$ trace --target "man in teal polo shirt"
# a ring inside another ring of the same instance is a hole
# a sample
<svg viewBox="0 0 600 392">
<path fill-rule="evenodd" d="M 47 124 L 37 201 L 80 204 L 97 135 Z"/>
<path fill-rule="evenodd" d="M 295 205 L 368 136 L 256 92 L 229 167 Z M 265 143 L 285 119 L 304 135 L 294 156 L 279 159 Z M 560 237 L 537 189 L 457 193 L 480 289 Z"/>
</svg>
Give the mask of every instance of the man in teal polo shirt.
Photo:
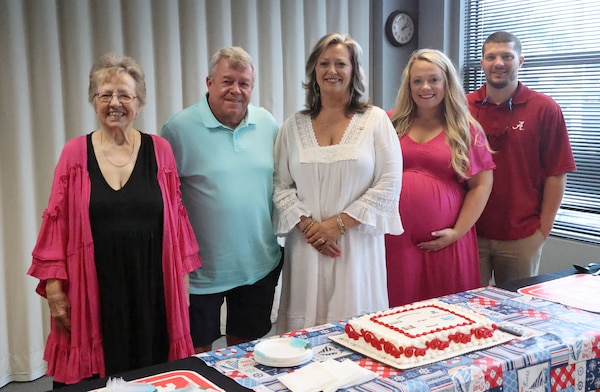
<svg viewBox="0 0 600 392">
<path fill-rule="evenodd" d="M 273 159 L 273 146 L 279 129 L 274 118 L 266 109 L 249 104 L 254 84 L 255 72 L 251 57 L 240 47 L 227 47 L 219 50 L 212 57 L 209 74 L 206 79 L 208 92 L 201 101 L 173 115 L 162 128 L 162 134 L 170 143 L 174 152 L 181 181 L 182 198 L 200 246 L 200 255 L 203 261 L 203 266 L 190 274 L 190 317 L 192 337 L 197 353 L 211 350 L 213 342 L 220 337 L 220 308 L 226 298 L 227 308 L 226 338 L 229 346 L 262 337 L 271 329 L 270 317 L 274 294 L 281 268 L 281 251 L 272 227 Z"/>
</svg>

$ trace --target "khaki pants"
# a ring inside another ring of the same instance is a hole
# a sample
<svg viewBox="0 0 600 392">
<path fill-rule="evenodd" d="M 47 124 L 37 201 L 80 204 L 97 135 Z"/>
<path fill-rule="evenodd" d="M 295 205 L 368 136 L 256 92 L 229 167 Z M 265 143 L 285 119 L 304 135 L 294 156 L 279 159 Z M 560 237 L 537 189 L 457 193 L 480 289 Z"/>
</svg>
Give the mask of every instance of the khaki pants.
<svg viewBox="0 0 600 392">
<path fill-rule="evenodd" d="M 482 286 L 490 285 L 492 276 L 496 285 L 519 279 L 530 277 L 538 275 L 540 261 L 543 245 L 545 240 L 539 228 L 532 236 L 518 240 L 508 241 L 504 241 L 494 240 L 478 237 L 478 241 L 480 261 L 480 269 Z"/>
</svg>

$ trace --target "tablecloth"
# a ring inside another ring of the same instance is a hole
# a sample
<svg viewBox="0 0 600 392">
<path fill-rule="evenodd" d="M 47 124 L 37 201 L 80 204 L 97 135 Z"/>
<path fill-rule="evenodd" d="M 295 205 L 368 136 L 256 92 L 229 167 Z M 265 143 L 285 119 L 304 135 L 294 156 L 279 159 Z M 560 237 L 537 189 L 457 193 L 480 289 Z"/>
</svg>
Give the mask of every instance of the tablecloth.
<svg viewBox="0 0 600 392">
<path fill-rule="evenodd" d="M 330 358 L 341 360 L 347 358 L 378 374 L 378 378 L 362 385 L 350 388 L 345 391 L 381 391 L 439 392 L 452 391 L 477 392 L 486 390 L 501 392 L 584 391 L 600 390 L 600 314 L 588 312 L 540 299 L 490 286 L 438 298 L 442 302 L 457 304 L 486 315 L 497 322 L 517 323 L 525 333 L 508 343 L 429 365 L 402 371 L 382 364 L 333 342 L 327 337 L 343 333 L 344 321 L 327 324 L 308 329 L 291 332 L 281 336 L 296 336 L 309 340 L 314 348 L 313 361 L 323 361 Z M 296 368 L 274 368 L 257 364 L 253 358 L 253 348 L 258 341 L 254 341 L 198 355 L 205 363 L 245 387 L 259 391 L 286 391 L 285 387 L 277 380 L 278 376 L 292 371 Z"/>
</svg>

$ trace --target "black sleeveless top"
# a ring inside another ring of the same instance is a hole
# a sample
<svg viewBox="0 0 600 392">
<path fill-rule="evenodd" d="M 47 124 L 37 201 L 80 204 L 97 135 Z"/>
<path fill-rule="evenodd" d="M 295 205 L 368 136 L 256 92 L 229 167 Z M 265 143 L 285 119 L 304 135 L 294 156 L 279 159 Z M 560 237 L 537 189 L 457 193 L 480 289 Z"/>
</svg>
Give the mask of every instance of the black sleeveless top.
<svg viewBox="0 0 600 392">
<path fill-rule="evenodd" d="M 91 133 L 87 137 L 88 167 L 91 183 L 90 218 L 94 247 L 94 256 L 99 286 L 102 335 L 106 372 L 110 375 L 168 361 L 169 346 L 164 295 L 162 261 L 163 206 L 162 196 L 157 179 L 157 166 L 152 138 L 141 132 L 141 145 L 131 176 L 121 189 L 115 190 L 109 186 L 101 172 L 91 143 Z"/>
</svg>

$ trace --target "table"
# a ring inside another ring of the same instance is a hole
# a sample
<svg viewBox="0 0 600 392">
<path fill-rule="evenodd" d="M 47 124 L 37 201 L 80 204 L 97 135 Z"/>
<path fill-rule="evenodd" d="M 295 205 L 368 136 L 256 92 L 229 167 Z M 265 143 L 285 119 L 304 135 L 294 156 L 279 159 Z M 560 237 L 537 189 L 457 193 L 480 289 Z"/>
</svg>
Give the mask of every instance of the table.
<svg viewBox="0 0 600 392">
<path fill-rule="evenodd" d="M 516 280 L 499 285 L 495 286 L 511 291 L 516 291 L 521 288 L 548 281 L 568 276 L 577 273 L 577 270 L 572 267 L 566 269 L 538 275 L 537 276 L 521 279 Z"/>
<path fill-rule="evenodd" d="M 523 326 L 526 331 L 524 336 L 507 344 L 423 367 L 404 371 L 396 370 L 344 348 L 331 341 L 326 337 L 343 332 L 343 322 L 329 324 L 287 334 L 307 338 L 315 345 L 315 359 L 320 360 L 331 358 L 350 358 L 365 367 L 376 371 L 381 378 L 349 391 L 376 390 L 380 391 L 441 392 L 458 390 L 465 391 L 479 391 L 490 390 L 495 392 L 530 391 L 584 391 L 600 389 L 600 315 L 567 308 L 561 305 L 523 296 L 515 292 L 518 288 L 574 274 L 574 268 L 542 275 L 497 287 L 489 287 L 443 297 L 444 302 L 465 303 L 475 310 L 486 313 L 494 318 L 505 319 Z M 255 341 L 202 354 L 200 358 L 192 357 L 120 374 L 126 381 L 175 370 L 190 369 L 227 391 L 249 391 L 251 387 L 258 391 L 285 390 L 276 379 L 277 375 L 294 369 L 275 369 L 256 364 L 252 358 Z M 106 379 L 98 379 L 59 389 L 63 392 L 89 391 L 106 385 Z"/>
<path fill-rule="evenodd" d="M 313 344 L 315 355 L 313 360 L 322 361 L 330 358 L 341 359 L 350 359 L 378 374 L 379 378 L 346 391 L 408 391 L 412 392 L 465 391 L 523 392 L 528 391 L 585 391 L 600 390 L 600 315 L 523 295 L 497 287 L 487 287 L 438 298 L 445 302 L 460 304 L 484 314 L 497 321 L 506 321 L 517 324 L 523 329 L 524 335 L 505 344 L 417 368 L 401 371 L 382 364 L 332 342 L 328 337 L 343 332 L 344 322 L 332 323 L 289 333 L 283 336 L 297 336 L 308 340 Z M 276 377 L 294 370 L 268 367 L 257 364 L 252 357 L 255 341 L 236 346 L 201 354 L 201 359 L 241 385 L 261 391 L 282 391 L 286 390 Z"/>
</svg>

